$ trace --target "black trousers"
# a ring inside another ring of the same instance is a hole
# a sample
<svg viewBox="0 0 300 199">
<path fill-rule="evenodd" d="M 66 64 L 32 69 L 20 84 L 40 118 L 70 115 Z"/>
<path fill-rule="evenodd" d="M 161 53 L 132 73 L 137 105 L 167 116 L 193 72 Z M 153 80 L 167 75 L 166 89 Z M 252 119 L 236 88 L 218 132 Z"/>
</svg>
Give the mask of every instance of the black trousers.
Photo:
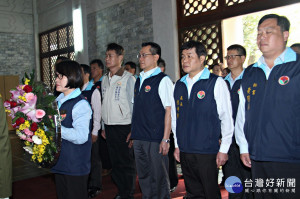
<svg viewBox="0 0 300 199">
<path fill-rule="evenodd" d="M 100 150 L 100 154 L 102 165 L 102 169 L 110 169 L 112 168 L 111 163 L 111 162 L 108 150 L 107 143 L 106 139 L 104 139 L 100 134 L 98 138 L 100 142 L 100 147 L 99 145 Z"/>
<path fill-rule="evenodd" d="M 118 194 L 123 198 L 133 198 L 133 196 L 135 189 L 136 172 L 133 148 L 128 148 L 128 144 L 126 141 L 128 135 L 131 131 L 131 125 L 105 125 L 105 129 L 108 149 L 112 165 L 112 171 L 111 176 L 118 189 Z"/>
<path fill-rule="evenodd" d="M 243 164 L 240 159 L 240 155 L 239 148 L 235 141 L 233 141 L 228 152 L 228 160 L 224 166 L 223 167 L 225 181 L 228 177 L 232 176 L 236 176 L 240 179 L 242 183 L 244 188 L 245 188 L 245 181 L 251 179 L 251 169 L 243 165 Z M 243 189 L 243 191 L 239 193 L 229 193 L 229 199 L 251 199 L 254 197 L 252 192 L 249 192 L 245 193 L 245 189 Z"/>
<path fill-rule="evenodd" d="M 212 199 L 221 198 L 221 194 L 218 185 L 218 171 L 216 163 L 216 154 L 195 154 L 180 152 L 180 158 L 185 185 L 188 198 L 199 199 Z"/>
<path fill-rule="evenodd" d="M 88 175 L 80 176 L 74 176 L 59 174 L 55 174 L 55 182 L 57 195 L 58 199 L 87 199 L 88 197 L 87 187 L 88 179 Z"/>
<path fill-rule="evenodd" d="M 178 181 L 177 164 L 174 155 L 175 148 L 174 139 L 174 135 L 172 132 L 170 135 L 170 146 L 168 155 L 169 159 L 169 174 L 170 184 L 170 188 L 172 188 L 178 185 Z"/>
<path fill-rule="evenodd" d="M 134 150 L 136 161 L 137 171 L 139 179 L 139 183 L 142 191 L 143 199 L 170 199 L 170 188 L 168 172 L 168 157 L 166 154 L 165 156 L 159 153 L 159 149 L 160 143 L 137 140 L 134 140 Z"/>
<path fill-rule="evenodd" d="M 89 177 L 88 187 L 90 188 L 92 187 L 96 187 L 100 189 L 102 189 L 102 165 L 100 153 L 100 142 L 101 132 L 99 132 L 97 141 L 96 142 L 92 144 L 91 157 L 91 171 Z"/>
<path fill-rule="evenodd" d="M 260 198 L 269 199 L 300 199 L 300 188 L 299 184 L 300 180 L 300 163 L 295 163 L 273 162 L 264 162 L 251 160 L 252 180 L 253 181 L 252 188 L 254 193 L 255 199 L 262 199 Z M 266 185 L 268 180 L 268 186 Z M 275 188 L 277 191 L 276 193 Z M 272 190 L 272 192 L 269 191 Z"/>
</svg>

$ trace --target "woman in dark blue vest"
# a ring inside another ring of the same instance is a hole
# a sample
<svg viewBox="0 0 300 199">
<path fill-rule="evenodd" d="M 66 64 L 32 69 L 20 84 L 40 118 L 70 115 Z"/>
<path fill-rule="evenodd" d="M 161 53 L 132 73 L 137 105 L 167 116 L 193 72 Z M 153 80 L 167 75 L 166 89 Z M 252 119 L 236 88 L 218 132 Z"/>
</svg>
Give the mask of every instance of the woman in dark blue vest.
<svg viewBox="0 0 300 199">
<path fill-rule="evenodd" d="M 54 174 L 55 172 L 55 180 L 58 199 L 85 199 L 88 197 L 87 188 L 88 177 L 90 170 L 91 143 L 90 126 L 90 122 L 92 111 L 89 104 L 81 94 L 80 88 L 83 84 L 82 74 L 80 66 L 76 61 L 63 61 L 56 65 L 56 90 L 62 92 L 56 99 L 60 112 L 62 120 L 61 125 L 61 129 L 62 143 L 60 156 L 56 165 L 51 169 Z"/>
</svg>

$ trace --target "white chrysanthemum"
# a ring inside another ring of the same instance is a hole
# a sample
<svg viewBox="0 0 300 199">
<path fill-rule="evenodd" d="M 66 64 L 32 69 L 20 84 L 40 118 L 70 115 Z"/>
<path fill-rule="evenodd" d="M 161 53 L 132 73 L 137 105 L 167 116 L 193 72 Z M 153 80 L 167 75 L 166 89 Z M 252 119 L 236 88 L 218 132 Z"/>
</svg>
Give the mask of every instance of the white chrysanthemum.
<svg viewBox="0 0 300 199">
<path fill-rule="evenodd" d="M 34 143 L 38 145 L 42 144 L 42 140 L 37 136 L 36 135 L 32 136 L 32 139 Z"/>
</svg>

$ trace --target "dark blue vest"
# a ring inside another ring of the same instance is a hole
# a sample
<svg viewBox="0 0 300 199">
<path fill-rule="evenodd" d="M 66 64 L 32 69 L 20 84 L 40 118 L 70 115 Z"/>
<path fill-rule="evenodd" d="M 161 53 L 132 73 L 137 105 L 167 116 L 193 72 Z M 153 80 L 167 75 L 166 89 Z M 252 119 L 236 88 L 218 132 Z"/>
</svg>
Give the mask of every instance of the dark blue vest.
<svg viewBox="0 0 300 199">
<path fill-rule="evenodd" d="M 211 154 L 217 154 L 219 149 L 219 139 L 221 132 L 221 126 L 218 113 L 217 108 L 216 102 L 214 98 L 214 89 L 216 81 L 218 77 L 211 73 L 209 79 L 202 79 L 196 82 L 193 86 L 190 94 L 190 98 L 188 100 L 188 92 L 187 87 L 184 82 L 178 80 L 176 84 L 174 92 L 174 96 L 176 107 L 177 124 L 176 128 L 176 132 L 177 140 L 180 150 L 180 151 L 188 153 Z"/>
<path fill-rule="evenodd" d="M 236 79 L 235 83 L 234 83 L 232 88 L 231 89 L 230 84 L 228 80 L 225 80 L 225 81 L 227 84 L 228 88 L 230 92 L 231 101 L 232 109 L 232 116 L 235 124 L 235 122 L 237 113 L 239 102 L 239 92 L 241 91 L 239 91 L 241 83 L 241 79 L 237 80 Z"/>
<path fill-rule="evenodd" d="M 101 81 L 96 82 L 92 87 L 91 90 L 86 90 L 82 91 L 82 94 L 89 103 L 90 105 L 91 103 L 91 97 L 95 89 L 98 89 L 100 93 L 101 99 L 102 102 L 102 98 L 101 85 Z M 100 101 L 99 103 L 101 103 Z"/>
<path fill-rule="evenodd" d="M 134 97 L 134 104 L 132 120 L 132 131 L 131 138 L 136 140 L 140 140 L 154 142 L 161 142 L 164 134 L 164 126 L 165 110 L 162 104 L 159 94 L 158 90 L 160 82 L 166 75 L 163 73 L 159 73 L 159 74 L 145 79 L 140 89 L 140 78 L 138 78 L 135 84 Z"/>
<path fill-rule="evenodd" d="M 300 64 L 299 55 L 297 55 L 297 61 L 290 62 L 275 66 L 274 66 L 267 81 L 265 74 L 261 68 L 250 66 L 245 70 L 242 82 L 243 93 L 246 101 L 245 106 L 245 119 L 244 132 L 249 145 L 249 151 L 252 159 L 259 161 L 293 162 L 300 163 L 300 77 Z M 279 80 L 286 80 L 287 84 L 283 85 L 283 81 Z"/>
<path fill-rule="evenodd" d="M 80 176 L 89 174 L 90 170 L 90 166 L 91 160 L 90 161 L 91 151 L 91 135 L 88 136 L 88 141 L 83 144 L 74 144 L 66 140 L 62 139 L 61 150 L 59 158 L 57 163 L 52 169 L 53 172 L 63 174 L 75 176 Z M 72 115 L 72 110 L 76 103 L 77 103 L 85 98 L 80 94 L 78 97 L 68 100 L 61 105 L 60 110 L 61 114 L 66 113 L 66 117 L 61 123 L 62 126 L 69 128 L 73 128 L 72 123 L 73 122 Z"/>
</svg>

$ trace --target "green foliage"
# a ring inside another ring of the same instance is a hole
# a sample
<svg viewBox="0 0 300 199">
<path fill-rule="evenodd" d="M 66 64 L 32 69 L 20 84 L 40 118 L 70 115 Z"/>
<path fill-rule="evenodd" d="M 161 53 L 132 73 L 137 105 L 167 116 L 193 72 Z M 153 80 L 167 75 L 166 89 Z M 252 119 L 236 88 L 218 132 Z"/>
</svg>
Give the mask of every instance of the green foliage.
<svg viewBox="0 0 300 199">
<path fill-rule="evenodd" d="M 299 26 L 300 22 L 299 13 L 300 15 L 300 10 L 299 8 L 300 4 L 298 3 L 299 4 L 295 4 L 288 6 L 282 7 L 274 9 L 258 12 L 243 16 L 243 22 L 244 44 L 245 49 L 246 47 L 247 53 L 247 60 L 248 65 L 252 64 L 252 63 L 256 62 L 261 55 L 261 53 L 258 48 L 256 43 L 257 29 L 259 19 L 265 15 L 268 14 L 274 13 L 282 16 L 286 16 L 289 20 L 291 25 L 290 29 L 290 33 L 288 41 L 287 46 L 289 46 L 295 43 L 300 43 L 299 34 L 300 34 L 300 30 Z"/>
</svg>

